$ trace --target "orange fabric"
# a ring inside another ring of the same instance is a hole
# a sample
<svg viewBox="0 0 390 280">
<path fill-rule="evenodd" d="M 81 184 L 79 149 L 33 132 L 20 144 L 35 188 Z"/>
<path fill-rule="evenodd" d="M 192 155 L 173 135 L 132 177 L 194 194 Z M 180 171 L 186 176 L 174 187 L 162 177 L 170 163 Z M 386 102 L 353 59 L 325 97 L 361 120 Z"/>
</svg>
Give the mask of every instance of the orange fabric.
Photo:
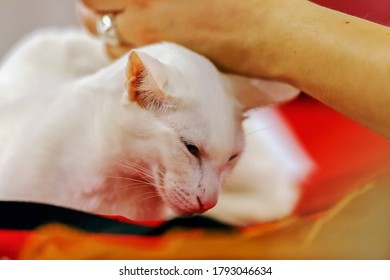
<svg viewBox="0 0 390 280">
<path fill-rule="evenodd" d="M 159 237 L 144 237 L 138 236 L 89 234 L 59 225 L 55 225 L 44 227 L 30 235 L 28 240 L 20 255 L 21 259 L 322 259 L 385 259 L 390 258 L 390 245 L 388 241 L 388 224 L 390 209 L 390 188 L 376 187 L 370 186 L 351 193 L 332 208 L 325 212 L 303 217 L 295 216 L 277 222 L 240 229 L 236 232 L 211 231 L 202 229 L 190 230 L 174 229 Z M 375 235 L 375 240 L 366 240 Z M 375 205 L 374 211 L 369 210 Z M 378 231 L 373 236 L 372 231 Z M 361 215 L 362 211 L 367 216 Z M 345 221 L 349 221 L 347 227 Z"/>
</svg>

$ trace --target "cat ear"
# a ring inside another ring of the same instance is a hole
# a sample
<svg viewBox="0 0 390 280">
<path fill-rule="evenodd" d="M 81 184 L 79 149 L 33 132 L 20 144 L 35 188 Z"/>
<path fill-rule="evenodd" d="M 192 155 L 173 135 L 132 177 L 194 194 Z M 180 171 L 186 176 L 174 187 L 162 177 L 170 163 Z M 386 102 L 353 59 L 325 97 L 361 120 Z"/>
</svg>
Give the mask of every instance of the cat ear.
<svg viewBox="0 0 390 280">
<path fill-rule="evenodd" d="M 243 112 L 257 107 L 269 105 L 288 101 L 298 96 L 300 92 L 300 90 L 289 85 L 285 83 L 274 81 L 259 79 L 254 79 L 236 75 L 228 74 L 223 74 L 224 78 L 227 80 L 231 87 L 236 99 L 240 102 L 243 107 Z"/>
<path fill-rule="evenodd" d="M 167 80 L 166 70 L 161 62 L 144 53 L 132 50 L 130 53 L 126 70 L 127 83 L 126 84 L 128 99 L 132 102 L 136 102 L 141 107 L 145 109 L 160 113 L 168 112 L 174 110 L 177 106 L 177 100 L 173 97 L 164 93 L 162 89 L 168 81 Z"/>
</svg>

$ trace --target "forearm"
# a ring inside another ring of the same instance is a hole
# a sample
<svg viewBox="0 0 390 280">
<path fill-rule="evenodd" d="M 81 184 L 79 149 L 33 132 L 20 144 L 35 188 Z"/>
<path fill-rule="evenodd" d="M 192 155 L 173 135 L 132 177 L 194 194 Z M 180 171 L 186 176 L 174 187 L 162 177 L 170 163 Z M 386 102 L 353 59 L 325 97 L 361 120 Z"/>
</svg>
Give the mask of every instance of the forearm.
<svg viewBox="0 0 390 280">
<path fill-rule="evenodd" d="M 101 13 L 116 11 L 125 8 L 116 15 L 116 23 L 122 42 L 120 46 L 108 46 L 109 53 L 116 57 L 134 47 L 164 40 L 179 43 L 211 59 L 220 69 L 230 72 L 250 76 L 281 80 L 289 83 L 365 125 L 390 138 L 390 60 L 390 28 L 385 27 L 321 7 L 305 0 L 189 0 L 183 1 L 161 0 L 145 0 L 141 1 L 129 0 L 81 0 Z M 91 20 L 90 29 L 93 33 L 95 21 Z"/>
<path fill-rule="evenodd" d="M 251 60 L 263 60 L 260 67 L 255 66 L 242 69 L 246 74 L 256 76 L 267 76 L 271 78 L 284 80 L 301 89 L 316 98 L 387 137 L 390 137 L 390 29 L 382 26 L 324 8 L 305 1 L 274 1 L 275 6 L 279 2 L 280 7 L 275 7 L 274 12 L 268 15 L 268 26 L 258 43 L 264 43 L 264 36 L 268 36 L 268 42 L 264 46 L 264 52 L 268 55 L 253 53 Z"/>
</svg>

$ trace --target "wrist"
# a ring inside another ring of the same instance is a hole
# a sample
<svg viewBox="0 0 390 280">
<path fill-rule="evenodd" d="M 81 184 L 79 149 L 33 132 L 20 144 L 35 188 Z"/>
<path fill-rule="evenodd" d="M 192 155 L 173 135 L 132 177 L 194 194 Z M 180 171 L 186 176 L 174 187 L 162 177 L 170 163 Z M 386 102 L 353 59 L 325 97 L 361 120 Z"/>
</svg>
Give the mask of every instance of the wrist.
<svg viewBox="0 0 390 280">
<path fill-rule="evenodd" d="M 302 36 L 300 28 L 302 25 L 301 21 L 306 19 L 300 18 L 307 8 L 308 1 L 300 0 L 255 0 L 244 2 L 245 9 L 237 9 L 239 16 L 239 24 L 237 28 L 232 28 L 230 32 L 229 39 L 225 49 L 219 52 L 220 56 L 215 56 L 217 64 L 222 61 L 222 68 L 243 75 L 260 77 L 272 79 L 286 79 L 286 72 L 291 65 L 291 56 L 294 52 L 295 48 L 299 47 L 297 43 L 304 44 L 304 42 L 297 42 L 298 38 Z M 219 41 L 217 45 L 223 45 Z"/>
<path fill-rule="evenodd" d="M 305 57 L 305 48 L 310 48 L 310 44 L 314 43 L 316 35 L 311 30 L 307 29 L 311 22 L 316 22 L 315 16 L 317 12 L 311 10 L 317 6 L 305 0 L 272 0 L 268 1 L 259 1 L 262 6 L 263 11 L 264 23 L 263 29 L 259 31 L 257 41 L 253 42 L 259 46 L 258 50 L 262 51 L 258 55 L 257 59 L 258 65 L 257 69 L 252 69 L 248 70 L 254 75 L 272 79 L 282 80 L 291 82 L 292 76 L 296 71 L 295 67 L 297 63 L 304 63 Z"/>
</svg>

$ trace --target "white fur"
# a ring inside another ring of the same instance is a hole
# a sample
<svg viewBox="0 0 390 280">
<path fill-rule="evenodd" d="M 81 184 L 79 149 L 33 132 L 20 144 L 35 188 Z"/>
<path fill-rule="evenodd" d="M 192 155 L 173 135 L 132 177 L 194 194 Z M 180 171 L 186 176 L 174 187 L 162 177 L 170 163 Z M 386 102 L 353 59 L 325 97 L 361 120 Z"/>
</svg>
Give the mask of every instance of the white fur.
<svg viewBox="0 0 390 280">
<path fill-rule="evenodd" d="M 231 156 L 242 151 L 245 142 L 240 122 L 241 110 L 234 98 L 232 88 L 208 60 L 180 46 L 170 43 L 163 43 L 144 47 L 137 50 L 151 73 L 144 86 L 148 87 L 148 79 L 153 79 L 162 91 L 178 101 L 178 108 L 172 112 L 161 114 L 142 108 L 127 98 L 125 69 L 128 63 L 127 54 L 113 63 L 106 58 L 102 45 L 98 41 L 79 31 L 60 31 L 54 30 L 34 34 L 21 43 L 4 62 L 0 74 L 0 199 L 44 202 L 109 215 L 120 215 L 137 220 L 150 220 L 167 219 L 177 214 L 190 214 L 206 210 L 216 203 L 222 186 L 236 162 L 228 162 Z M 238 224 L 274 219 L 288 214 L 293 208 L 298 196 L 297 184 L 299 180 L 274 158 L 274 154 L 266 147 L 267 143 L 262 140 L 255 142 L 248 137 L 249 149 L 254 149 L 245 153 L 217 207 L 209 213 L 218 219 Z M 199 146 L 203 152 L 200 160 L 186 150 L 183 139 Z M 232 190 L 249 190 L 244 196 L 232 196 Z M 268 175 L 259 180 L 257 176 L 260 171 Z M 260 165 L 252 165 L 253 156 Z M 149 88 L 153 93 L 157 88 Z"/>
<path fill-rule="evenodd" d="M 288 216 L 294 208 L 300 196 L 300 183 L 304 182 L 307 176 L 313 169 L 313 163 L 297 141 L 290 130 L 278 114 L 276 108 L 262 108 L 250 112 L 248 117 L 244 122 L 244 128 L 246 139 L 246 145 L 243 155 L 223 189 L 218 205 L 209 211 L 206 215 L 237 225 L 244 225 L 273 220 Z"/>
</svg>

